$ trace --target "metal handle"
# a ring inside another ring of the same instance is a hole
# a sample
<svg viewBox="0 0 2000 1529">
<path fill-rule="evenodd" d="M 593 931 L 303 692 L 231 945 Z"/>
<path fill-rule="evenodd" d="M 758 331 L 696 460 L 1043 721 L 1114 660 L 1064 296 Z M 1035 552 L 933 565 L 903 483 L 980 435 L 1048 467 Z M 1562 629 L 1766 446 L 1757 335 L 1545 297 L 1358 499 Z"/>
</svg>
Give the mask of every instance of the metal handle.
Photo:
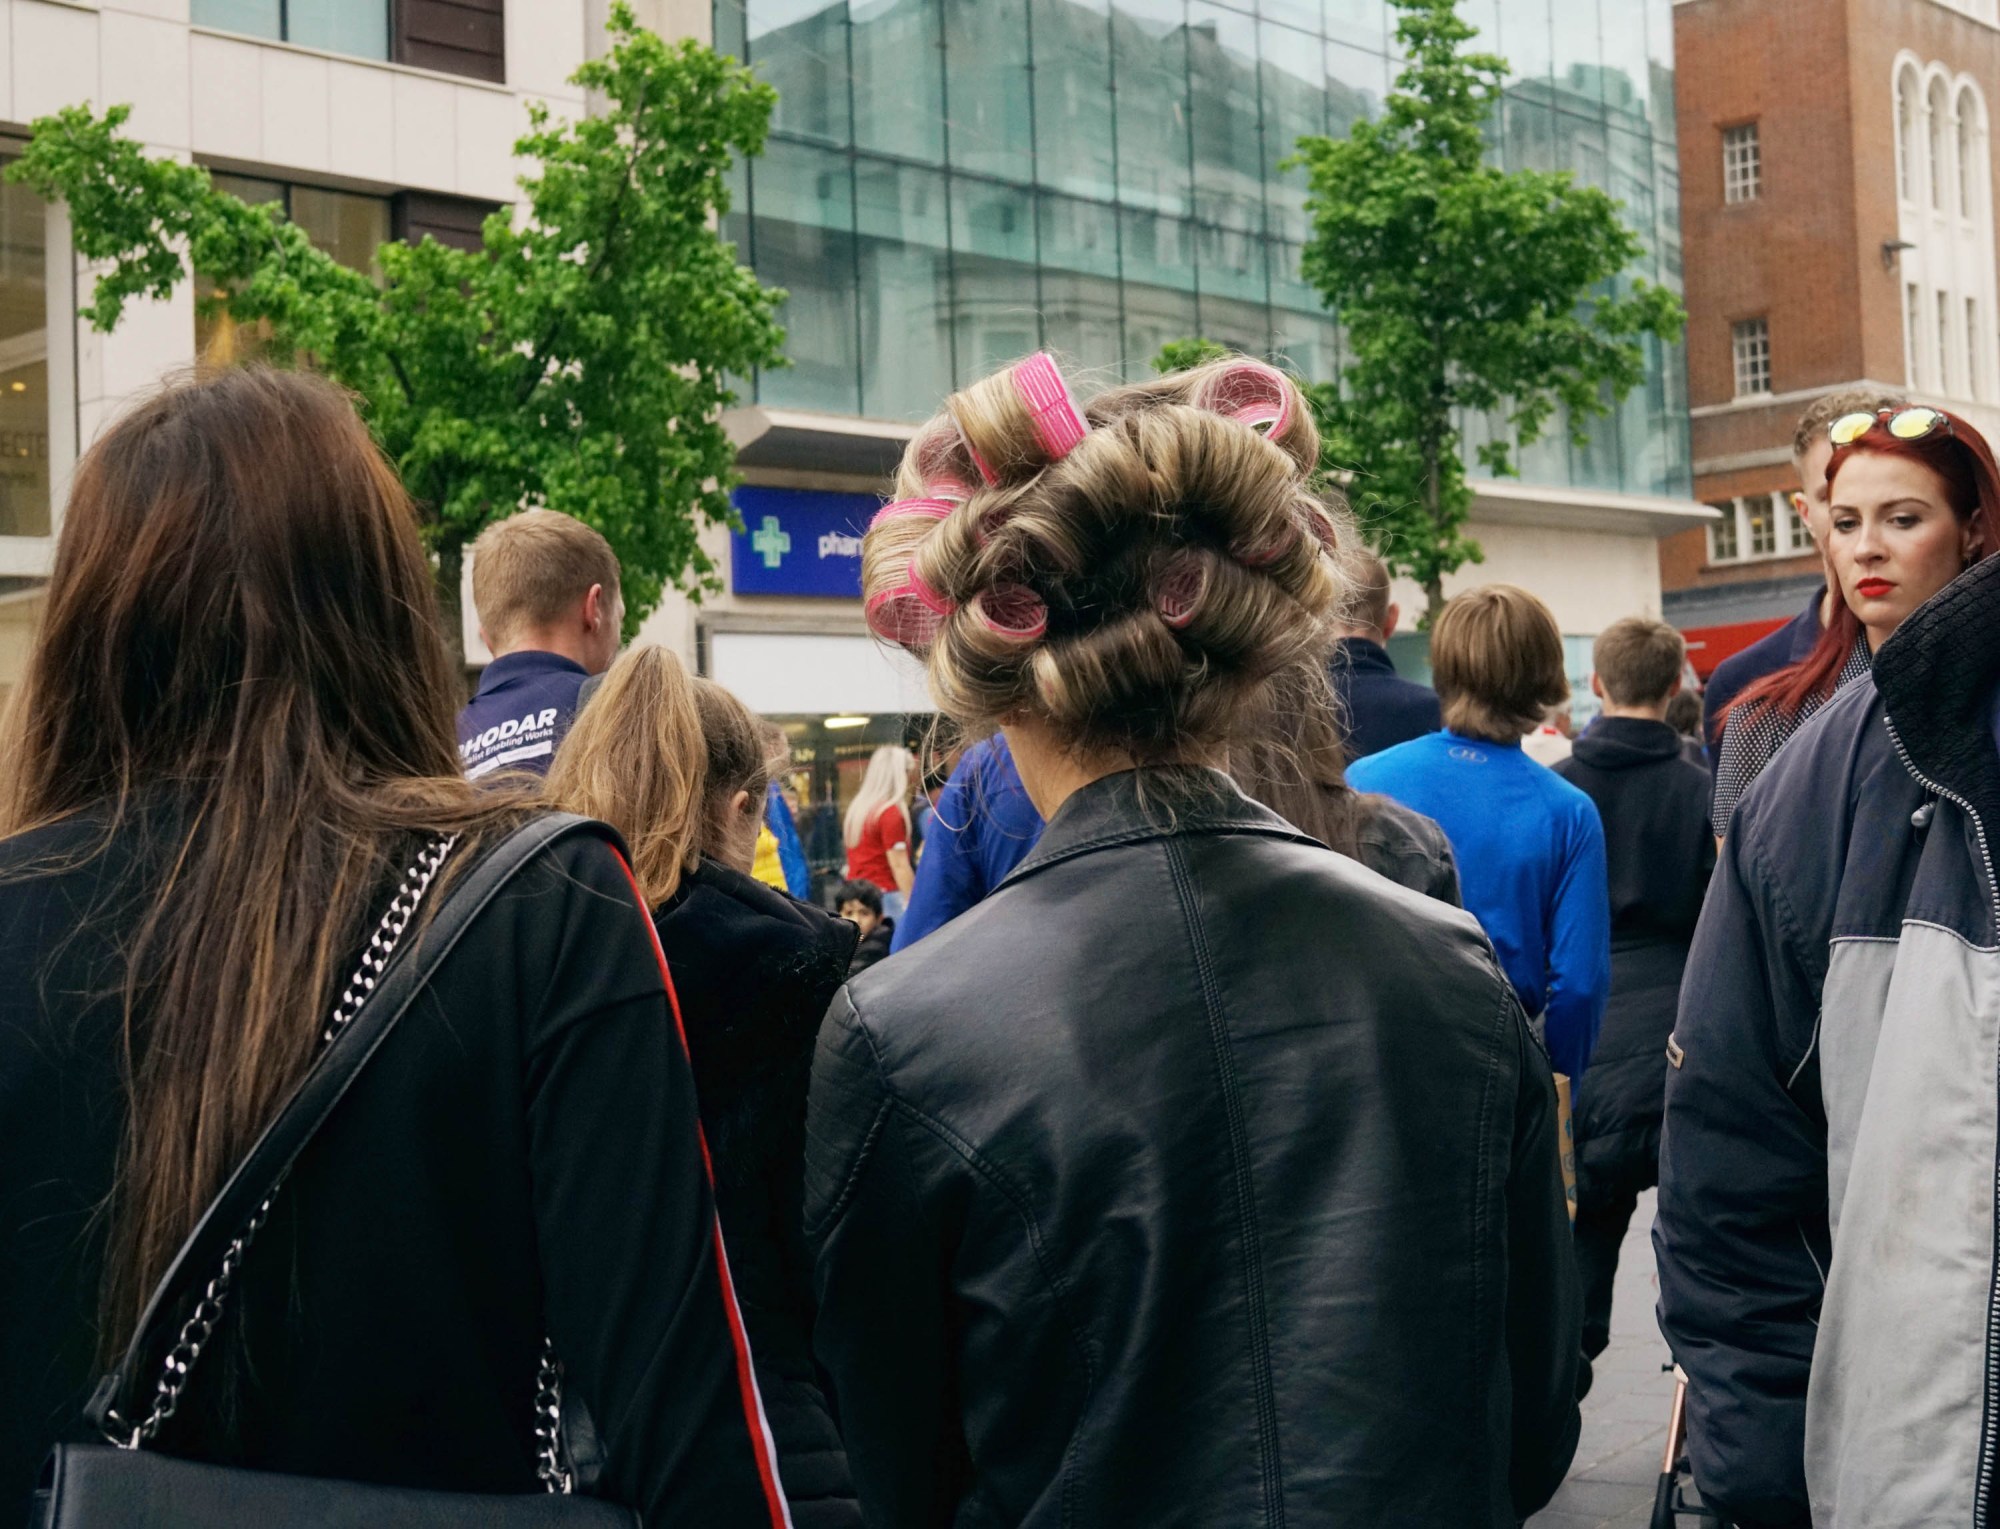
<svg viewBox="0 0 2000 1529">
<path fill-rule="evenodd" d="M 107 1438 L 123 1449 L 135 1449 L 154 1436 L 176 1410 L 193 1366 L 210 1342 L 246 1250 L 262 1227 L 283 1183 L 280 1178 L 225 1251 L 221 1263 L 179 1331 L 176 1341 L 166 1356 L 148 1416 L 134 1425 L 107 1409 Z M 397 891 L 363 953 L 357 969 L 322 1032 L 321 1052 L 346 1028 L 373 991 L 422 900 L 458 839 L 458 835 L 432 838 L 407 869 Z"/>
</svg>

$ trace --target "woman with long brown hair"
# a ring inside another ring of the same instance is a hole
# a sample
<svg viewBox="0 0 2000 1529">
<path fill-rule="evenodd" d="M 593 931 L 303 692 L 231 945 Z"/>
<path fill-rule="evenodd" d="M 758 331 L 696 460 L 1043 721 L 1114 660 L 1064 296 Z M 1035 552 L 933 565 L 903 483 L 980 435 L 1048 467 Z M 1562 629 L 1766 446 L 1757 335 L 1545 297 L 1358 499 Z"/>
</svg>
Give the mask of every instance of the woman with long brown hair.
<svg viewBox="0 0 2000 1529">
<path fill-rule="evenodd" d="M 439 836 L 457 836 L 405 942 L 421 950 L 423 918 L 532 807 L 516 796 L 474 789 L 460 776 L 451 727 L 456 692 L 412 506 L 343 394 L 307 376 L 252 368 L 169 388 L 121 417 L 80 462 L 69 494 L 38 643 L 9 717 L 0 865 L 0 1511 L 23 1515 L 39 1461 L 55 1439 L 78 1439 L 93 1379 L 132 1337 L 149 1294 L 219 1189 L 315 1062 L 329 1011 L 406 866 Z M 147 1443 L 170 1454 L 291 1474 L 457 1491 L 535 1491 L 535 1395 L 545 1339 L 602 1446 L 600 1492 L 662 1521 L 773 1522 L 782 1517 L 713 1220 L 686 1057 L 675 1035 L 662 962 L 624 865 L 607 840 L 574 833 L 543 851 L 479 913 L 290 1170 L 236 1272 L 212 1340 Z"/>
<path fill-rule="evenodd" d="M 855 949 L 858 929 L 751 876 L 774 757 L 764 724 L 735 696 L 714 682 L 690 677 L 671 652 L 645 645 L 616 660 L 556 755 L 546 786 L 550 804 L 604 820 L 634 847 L 634 872 L 674 974 L 677 1008 L 689 1044 L 701 1114 L 713 1153 L 718 1207 L 794 1524 L 800 1529 L 857 1529 L 861 1522 L 839 1433 L 820 1386 L 811 1350 L 812 1304 L 801 1222 L 806 1087 L 815 1034 Z"/>
</svg>

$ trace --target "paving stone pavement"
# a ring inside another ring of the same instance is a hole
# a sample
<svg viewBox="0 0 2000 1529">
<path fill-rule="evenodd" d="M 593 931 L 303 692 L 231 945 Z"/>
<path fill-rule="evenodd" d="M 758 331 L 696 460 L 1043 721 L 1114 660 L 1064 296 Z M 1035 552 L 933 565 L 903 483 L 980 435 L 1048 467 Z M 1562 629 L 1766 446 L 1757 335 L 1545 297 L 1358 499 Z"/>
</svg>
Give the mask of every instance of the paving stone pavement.
<svg viewBox="0 0 2000 1529">
<path fill-rule="evenodd" d="M 1621 1253 L 1616 1282 L 1610 1346 L 1596 1362 L 1594 1384 L 1584 1403 L 1580 1443 L 1568 1478 L 1548 1507 L 1528 1521 L 1527 1529 L 1647 1529 L 1657 1482 L 1673 1391 L 1672 1375 L 1660 1369 L 1669 1356 L 1655 1319 L 1656 1279 L 1650 1236 L 1657 1196 L 1650 1192 L 1641 1198 Z"/>
</svg>

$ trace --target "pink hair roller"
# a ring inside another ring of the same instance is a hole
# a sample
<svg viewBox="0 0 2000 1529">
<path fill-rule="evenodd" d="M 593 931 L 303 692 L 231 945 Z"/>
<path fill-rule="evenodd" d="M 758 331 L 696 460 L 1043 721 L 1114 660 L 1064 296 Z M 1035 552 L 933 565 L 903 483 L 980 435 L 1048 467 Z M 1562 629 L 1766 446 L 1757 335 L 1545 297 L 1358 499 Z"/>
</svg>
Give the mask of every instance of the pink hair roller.
<svg viewBox="0 0 2000 1529">
<path fill-rule="evenodd" d="M 905 585 L 872 596 L 865 606 L 865 618 L 870 631 L 880 639 L 909 649 L 921 649 L 934 640 L 942 619 L 923 602 L 917 594 Z"/>
<path fill-rule="evenodd" d="M 1043 598 L 1024 585 L 1004 585 L 975 597 L 969 607 L 987 629 L 999 635 L 1026 642 L 1040 638 L 1047 630 L 1047 608 Z"/>
<path fill-rule="evenodd" d="M 1239 544 L 1232 549 L 1239 562 L 1259 571 L 1273 566 L 1292 554 L 1304 535 L 1295 521 L 1287 520 L 1286 524 L 1272 541 L 1260 547 Z"/>
<path fill-rule="evenodd" d="M 1220 372 L 1202 387 L 1195 400 L 1195 406 L 1220 414 L 1273 437 L 1281 436 L 1291 423 L 1292 387 L 1280 372 L 1266 364 L 1246 359 Z"/>
<path fill-rule="evenodd" d="M 871 520 L 869 529 L 873 530 L 887 521 L 901 517 L 920 516 L 938 520 L 948 517 L 955 507 L 952 502 L 942 498 L 918 498 L 893 501 L 884 505 Z"/>
<path fill-rule="evenodd" d="M 951 615 L 957 608 L 956 603 L 940 595 L 930 588 L 917 570 L 916 561 L 913 556 L 908 565 L 906 586 L 920 601 L 940 618 Z"/>
<path fill-rule="evenodd" d="M 926 497 L 962 502 L 970 496 L 972 487 L 964 470 L 972 454 L 954 423 L 948 419 L 921 439 L 917 447 L 915 466 L 917 477 L 924 483 Z"/>
<path fill-rule="evenodd" d="M 1168 626 L 1177 630 L 1183 629 L 1191 623 L 1206 592 L 1208 577 L 1207 568 L 1191 556 L 1182 555 L 1173 560 L 1162 575 L 1155 592 L 1157 607 L 1162 619 Z"/>
<path fill-rule="evenodd" d="M 1011 373 L 1011 381 L 1032 420 L 1037 438 L 1053 461 L 1062 459 L 1085 437 L 1088 428 L 1053 358 L 1046 352 L 1037 352 L 1016 366 Z"/>
</svg>

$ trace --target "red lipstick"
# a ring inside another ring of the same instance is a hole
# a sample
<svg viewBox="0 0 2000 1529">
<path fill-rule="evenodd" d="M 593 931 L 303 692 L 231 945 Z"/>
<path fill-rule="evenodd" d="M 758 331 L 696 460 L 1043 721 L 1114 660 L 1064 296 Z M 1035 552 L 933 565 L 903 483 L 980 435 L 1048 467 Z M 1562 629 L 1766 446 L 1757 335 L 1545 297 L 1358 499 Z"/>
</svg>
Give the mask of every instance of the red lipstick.
<svg viewBox="0 0 2000 1529">
<path fill-rule="evenodd" d="M 1864 598 L 1879 598 L 1890 592 L 1896 586 L 1890 581 L 1878 578 L 1870 578 L 1859 581 L 1855 587 L 1857 593 Z"/>
</svg>

